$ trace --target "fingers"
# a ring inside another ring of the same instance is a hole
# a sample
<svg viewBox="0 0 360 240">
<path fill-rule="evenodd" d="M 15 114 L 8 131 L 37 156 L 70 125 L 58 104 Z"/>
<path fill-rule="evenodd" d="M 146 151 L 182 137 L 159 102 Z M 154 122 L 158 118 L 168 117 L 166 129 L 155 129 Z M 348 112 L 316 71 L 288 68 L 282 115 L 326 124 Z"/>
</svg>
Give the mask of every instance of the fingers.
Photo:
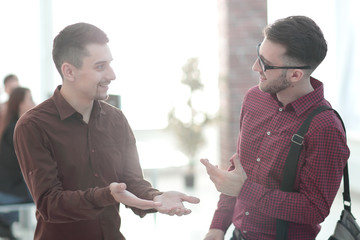
<svg viewBox="0 0 360 240">
<path fill-rule="evenodd" d="M 216 184 L 216 182 L 219 180 L 217 179 L 222 177 L 223 171 L 216 166 L 215 166 L 212 164 L 206 159 L 200 159 L 201 163 L 205 166 L 208 174 L 210 178 L 210 180 Z"/>
<path fill-rule="evenodd" d="M 156 202 L 149 200 L 137 199 L 132 203 L 134 207 L 136 207 L 140 209 L 146 210 L 151 209 L 155 209 L 159 207 L 161 207 L 162 204 L 158 202 Z"/>
<path fill-rule="evenodd" d="M 235 169 L 236 170 L 242 170 L 243 167 L 242 166 L 240 162 L 240 159 L 238 158 L 234 158 L 233 161 Z"/>
<path fill-rule="evenodd" d="M 200 159 L 200 162 L 207 168 L 212 166 L 212 165 L 209 161 L 208 159 Z"/>
<path fill-rule="evenodd" d="M 191 213 L 192 212 L 191 210 L 184 207 L 182 208 L 171 208 L 171 209 L 163 207 L 159 207 L 158 209 L 157 207 L 158 212 L 172 216 L 176 215 L 179 216 L 187 215 Z"/>
<path fill-rule="evenodd" d="M 196 197 L 192 196 L 189 196 L 184 194 L 184 197 L 183 195 L 182 200 L 193 204 L 198 204 L 200 201 L 200 199 Z"/>
<path fill-rule="evenodd" d="M 162 206 L 163 205 L 159 202 L 156 202 L 151 200 L 147 200 L 141 199 L 132 194 L 127 191 L 123 191 L 125 192 L 118 194 L 123 196 L 120 201 L 122 203 L 130 207 L 135 207 L 143 210 L 154 209 L 155 209 Z"/>
<path fill-rule="evenodd" d="M 245 171 L 241 163 L 239 158 L 237 157 L 233 159 L 235 169 L 232 171 L 235 171 L 235 173 L 244 175 L 245 179 L 247 178 L 246 172 Z"/>
<path fill-rule="evenodd" d="M 206 168 L 208 174 L 210 175 L 210 174 L 218 169 L 216 165 L 215 167 L 214 165 L 210 163 L 208 159 L 200 159 L 200 161 Z"/>
<path fill-rule="evenodd" d="M 161 202 L 163 204 L 162 206 L 157 208 L 158 212 L 172 216 L 175 215 L 180 216 L 187 215 L 191 213 L 191 210 L 186 208 L 183 204 L 184 201 L 194 204 L 196 204 L 200 202 L 199 198 L 193 196 L 189 196 L 183 193 L 175 191 L 167 191 L 169 192 L 165 192 L 161 195 L 155 197 L 154 200 L 157 201 Z"/>
<path fill-rule="evenodd" d="M 111 192 L 115 193 L 119 193 L 124 191 L 125 189 L 126 191 L 126 187 L 127 187 L 125 183 L 118 183 L 114 182 L 109 185 L 110 189 Z"/>
</svg>

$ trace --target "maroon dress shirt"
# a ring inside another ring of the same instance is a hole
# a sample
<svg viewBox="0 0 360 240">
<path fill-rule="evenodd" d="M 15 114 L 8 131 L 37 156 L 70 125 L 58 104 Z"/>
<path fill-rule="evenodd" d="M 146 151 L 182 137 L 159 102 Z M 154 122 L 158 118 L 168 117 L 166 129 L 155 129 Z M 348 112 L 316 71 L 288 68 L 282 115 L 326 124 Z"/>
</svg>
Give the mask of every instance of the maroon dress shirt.
<svg viewBox="0 0 360 240">
<path fill-rule="evenodd" d="M 314 239 L 320 230 L 320 224 L 329 213 L 332 204 L 341 182 L 343 170 L 349 156 L 344 130 L 337 116 L 331 111 L 322 112 L 314 118 L 305 137 L 299 160 L 295 185 L 296 192 L 283 192 L 279 190 L 281 183 L 285 161 L 290 148 L 291 139 L 310 112 L 319 105 L 331 105 L 324 99 L 323 90 L 323 83 L 311 77 L 311 81 L 314 91 L 285 106 L 276 100 L 276 96 L 260 91 L 257 86 L 249 90 L 244 99 L 240 119 L 240 130 L 237 148 L 237 153 L 248 178 L 245 182 L 238 197 L 230 197 L 222 194 L 218 203 L 218 207 L 214 215 L 211 227 L 226 231 L 231 223 L 242 232 L 243 236 L 249 240 L 274 240 L 276 233 L 276 218 L 290 221 L 288 239 L 295 240 Z"/>
<path fill-rule="evenodd" d="M 34 108 L 21 117 L 16 126 L 14 137 L 16 153 L 26 182 L 32 195 L 37 208 L 36 213 L 37 223 L 34 240 L 115 240 L 126 239 L 120 232 L 120 226 L 119 205 L 112 196 L 109 189 L 109 184 L 113 182 L 125 182 L 128 190 L 140 198 L 145 199 L 151 199 L 160 193 L 144 180 L 138 157 L 134 135 L 123 113 L 118 109 L 102 101 L 94 101 L 93 109 L 88 124 L 83 121 L 81 115 L 60 95 L 60 85 L 52 97 Z M 148 212 L 133 208 L 136 214 L 143 216 Z"/>
</svg>

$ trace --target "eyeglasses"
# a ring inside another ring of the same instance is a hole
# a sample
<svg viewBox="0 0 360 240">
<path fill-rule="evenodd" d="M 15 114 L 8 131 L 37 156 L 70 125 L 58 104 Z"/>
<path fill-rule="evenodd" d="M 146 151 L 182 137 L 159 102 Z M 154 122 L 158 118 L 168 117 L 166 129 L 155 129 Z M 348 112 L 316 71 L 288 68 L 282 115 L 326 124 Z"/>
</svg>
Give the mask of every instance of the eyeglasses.
<svg viewBox="0 0 360 240">
<path fill-rule="evenodd" d="M 259 49 L 261 44 L 260 42 L 257 46 L 257 57 L 259 61 L 260 66 L 263 72 L 266 72 L 266 70 L 277 69 L 311 69 L 311 66 L 278 66 L 272 66 L 268 65 L 265 63 L 264 62 L 260 56 L 259 51 Z"/>
</svg>

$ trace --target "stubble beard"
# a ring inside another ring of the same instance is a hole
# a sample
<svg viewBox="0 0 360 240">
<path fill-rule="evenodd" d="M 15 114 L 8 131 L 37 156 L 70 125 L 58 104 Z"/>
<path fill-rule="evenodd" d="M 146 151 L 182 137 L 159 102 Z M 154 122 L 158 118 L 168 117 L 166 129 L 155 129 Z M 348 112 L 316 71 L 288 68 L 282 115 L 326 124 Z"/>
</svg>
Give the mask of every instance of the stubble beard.
<svg viewBox="0 0 360 240">
<path fill-rule="evenodd" d="M 286 78 L 286 76 L 284 72 L 280 77 L 269 84 L 267 85 L 265 85 L 262 83 L 259 84 L 259 89 L 264 92 L 272 94 L 275 94 L 284 90 L 291 86 L 291 84 Z"/>
</svg>

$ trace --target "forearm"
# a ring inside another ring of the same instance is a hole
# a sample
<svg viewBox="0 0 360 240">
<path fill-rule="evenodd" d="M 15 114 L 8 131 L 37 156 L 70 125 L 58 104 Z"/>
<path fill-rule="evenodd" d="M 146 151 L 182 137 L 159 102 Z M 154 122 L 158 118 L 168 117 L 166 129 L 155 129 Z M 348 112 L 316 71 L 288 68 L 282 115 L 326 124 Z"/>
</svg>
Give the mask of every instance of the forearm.
<svg viewBox="0 0 360 240">
<path fill-rule="evenodd" d="M 224 232 L 226 232 L 232 222 L 232 217 L 234 212 L 234 208 L 236 200 L 236 198 L 221 194 L 220 199 L 218 203 L 218 206 L 214 214 L 210 227 L 210 229 L 219 229 L 223 231 Z"/>
<path fill-rule="evenodd" d="M 268 189 L 259 184 L 247 180 L 239 195 L 238 201 L 240 201 L 245 205 L 251 208 L 253 207 L 266 216 L 273 218 L 304 224 L 318 224 L 322 222 L 329 213 L 331 202 L 321 201 L 317 202 L 312 200 L 317 197 L 313 193 L 293 192 L 284 192 L 278 189 Z"/>
<path fill-rule="evenodd" d="M 111 205 L 118 204 L 111 195 L 108 187 L 103 188 L 94 188 L 83 191 L 65 191 L 58 189 L 52 189 L 40 196 L 34 195 L 34 198 L 37 209 L 45 221 L 53 223 L 67 223 L 82 220 L 90 220 L 95 218 L 102 212 L 104 208 Z M 34 192 L 31 188 L 30 192 Z"/>
</svg>

